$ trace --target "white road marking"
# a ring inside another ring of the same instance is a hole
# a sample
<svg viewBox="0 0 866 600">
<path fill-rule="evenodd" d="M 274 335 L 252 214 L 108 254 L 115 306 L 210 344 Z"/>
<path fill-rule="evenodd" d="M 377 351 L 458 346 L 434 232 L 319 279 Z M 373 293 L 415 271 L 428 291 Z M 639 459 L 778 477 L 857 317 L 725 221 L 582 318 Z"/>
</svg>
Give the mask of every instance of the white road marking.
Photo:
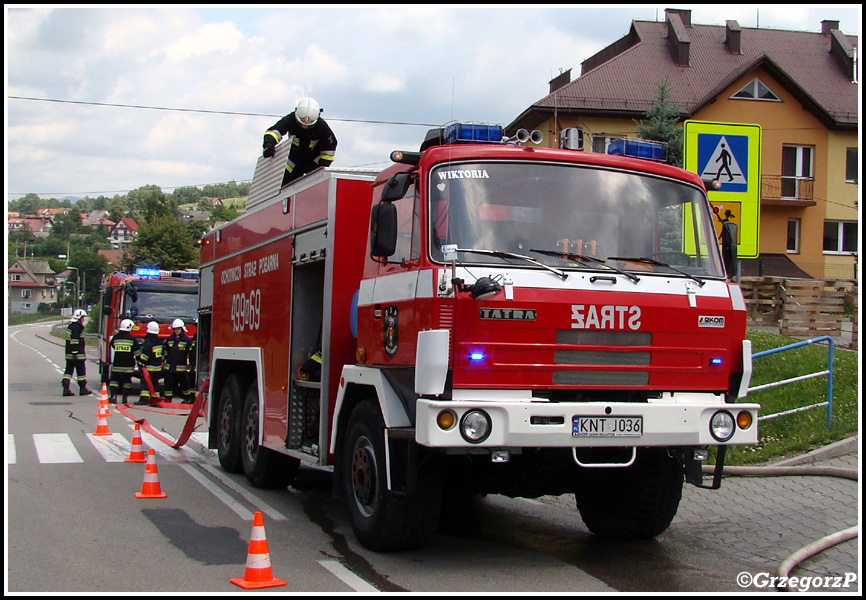
<svg viewBox="0 0 866 600">
<path fill-rule="evenodd" d="M 358 592 L 378 592 L 380 591 L 353 573 L 336 560 L 320 560 L 319 564 L 334 575 L 352 589 Z"/>
<path fill-rule="evenodd" d="M 80 463 L 84 461 L 76 449 L 68 434 L 33 434 L 33 439 L 39 459 L 41 463 Z"/>
</svg>

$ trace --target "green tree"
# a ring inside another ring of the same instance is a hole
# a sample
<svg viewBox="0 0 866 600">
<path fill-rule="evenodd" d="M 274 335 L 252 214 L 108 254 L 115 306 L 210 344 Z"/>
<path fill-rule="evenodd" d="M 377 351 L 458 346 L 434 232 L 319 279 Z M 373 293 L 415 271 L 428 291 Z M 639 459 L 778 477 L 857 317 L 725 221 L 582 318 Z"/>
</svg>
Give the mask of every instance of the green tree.
<svg viewBox="0 0 866 600">
<path fill-rule="evenodd" d="M 671 101 L 670 82 L 667 78 L 657 86 L 657 94 L 650 109 L 644 114 L 649 123 L 642 121 L 634 121 L 637 125 L 637 134 L 642 139 L 665 142 L 668 144 L 667 164 L 683 167 L 683 127 L 678 126 L 680 117 L 679 107 Z"/>
<path fill-rule="evenodd" d="M 155 214 L 147 221 L 139 226 L 138 233 L 130 248 L 131 266 L 151 266 L 168 270 L 198 267 L 198 259 L 195 242 L 185 230 L 179 217 L 168 214 Z"/>
</svg>

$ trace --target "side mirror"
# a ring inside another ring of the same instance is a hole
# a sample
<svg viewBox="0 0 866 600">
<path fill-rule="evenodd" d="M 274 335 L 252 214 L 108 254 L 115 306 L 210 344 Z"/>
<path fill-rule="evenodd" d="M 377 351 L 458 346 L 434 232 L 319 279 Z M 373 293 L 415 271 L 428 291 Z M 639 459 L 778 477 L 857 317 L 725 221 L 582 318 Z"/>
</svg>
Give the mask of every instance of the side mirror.
<svg viewBox="0 0 866 600">
<path fill-rule="evenodd" d="M 381 202 L 391 202 L 403 198 L 407 191 L 411 182 L 411 175 L 407 172 L 401 172 L 395 174 L 385 183 L 381 198 Z"/>
<path fill-rule="evenodd" d="M 112 291 L 110 287 L 107 287 L 104 291 L 102 295 L 102 314 L 106 316 L 111 316 L 111 305 Z"/>
<path fill-rule="evenodd" d="M 381 257 L 390 257 L 396 252 L 397 236 L 397 208 L 391 202 L 381 202 L 373 208 L 371 214 L 370 251 L 372 256 Z M 383 196 L 387 193 L 387 189 Z"/>
</svg>

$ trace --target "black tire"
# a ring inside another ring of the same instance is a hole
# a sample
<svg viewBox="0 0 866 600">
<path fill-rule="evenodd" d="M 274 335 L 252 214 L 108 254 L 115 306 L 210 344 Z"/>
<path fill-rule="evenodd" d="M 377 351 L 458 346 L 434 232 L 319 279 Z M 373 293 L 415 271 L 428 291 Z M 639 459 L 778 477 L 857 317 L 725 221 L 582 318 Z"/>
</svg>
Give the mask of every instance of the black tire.
<svg viewBox="0 0 866 600">
<path fill-rule="evenodd" d="M 615 539 L 643 539 L 655 537 L 666 530 L 676 514 L 681 497 L 684 477 L 682 463 L 675 457 L 669 456 L 666 448 L 640 448 L 637 452 L 635 463 L 627 468 L 582 469 L 580 477 L 580 488 L 576 494 L 576 503 L 585 524 L 591 532 L 600 537 Z"/>
<path fill-rule="evenodd" d="M 254 379 L 246 394 L 244 405 L 240 422 L 241 460 L 246 477 L 254 487 L 283 489 L 289 486 L 294 480 L 300 464 L 300 460 L 259 445 L 259 410 L 258 387 L 257 383 Z"/>
<path fill-rule="evenodd" d="M 235 375 L 229 375 L 220 391 L 217 404 L 217 412 L 215 417 L 217 452 L 220 464 L 228 473 L 240 473 L 244 471 L 241 460 L 240 422 L 241 406 L 240 386 Z"/>
<path fill-rule="evenodd" d="M 362 545 L 371 550 L 380 552 L 416 549 L 426 544 L 435 532 L 441 504 L 441 474 L 437 457 L 433 456 L 418 468 L 417 493 L 412 496 L 391 493 L 387 488 L 384 442 L 384 422 L 377 405 L 371 401 L 364 401 L 354 408 L 348 420 L 342 458 L 342 482 L 355 534 Z"/>
</svg>

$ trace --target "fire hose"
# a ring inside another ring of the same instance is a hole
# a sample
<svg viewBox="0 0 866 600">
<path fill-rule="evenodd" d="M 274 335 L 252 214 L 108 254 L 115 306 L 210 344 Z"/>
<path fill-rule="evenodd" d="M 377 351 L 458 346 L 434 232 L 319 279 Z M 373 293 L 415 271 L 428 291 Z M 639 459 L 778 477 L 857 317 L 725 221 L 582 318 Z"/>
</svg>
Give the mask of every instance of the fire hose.
<svg viewBox="0 0 866 600">
<path fill-rule="evenodd" d="M 141 368 L 142 380 L 147 386 L 151 394 L 151 399 L 158 397 L 159 401 L 150 405 L 159 408 L 189 408 L 189 412 L 180 437 L 175 441 L 170 440 L 157 431 L 144 418 L 138 419 L 131 415 L 126 408 L 121 405 L 117 406 L 118 411 L 128 418 L 139 424 L 141 428 L 162 442 L 175 449 L 179 448 L 185 444 L 194 430 L 196 421 L 201 414 L 201 408 L 204 398 L 209 386 L 209 379 L 204 382 L 191 405 L 187 404 L 176 405 L 167 402 L 156 394 L 153 384 L 147 369 Z"/>
<path fill-rule="evenodd" d="M 859 477 L 857 470 L 829 467 L 792 466 L 788 467 L 734 467 L 725 467 L 725 475 L 752 477 L 805 476 L 826 476 L 844 478 L 856 481 Z M 853 526 L 831 534 L 802 547 L 782 561 L 777 570 L 777 575 L 784 581 L 788 582 L 790 573 L 802 562 L 834 546 L 859 536 L 859 526 Z M 787 584 L 783 587 L 779 587 L 780 591 L 799 591 Z M 714 468 L 708 466 L 703 468 L 705 473 L 712 473 Z"/>
</svg>

